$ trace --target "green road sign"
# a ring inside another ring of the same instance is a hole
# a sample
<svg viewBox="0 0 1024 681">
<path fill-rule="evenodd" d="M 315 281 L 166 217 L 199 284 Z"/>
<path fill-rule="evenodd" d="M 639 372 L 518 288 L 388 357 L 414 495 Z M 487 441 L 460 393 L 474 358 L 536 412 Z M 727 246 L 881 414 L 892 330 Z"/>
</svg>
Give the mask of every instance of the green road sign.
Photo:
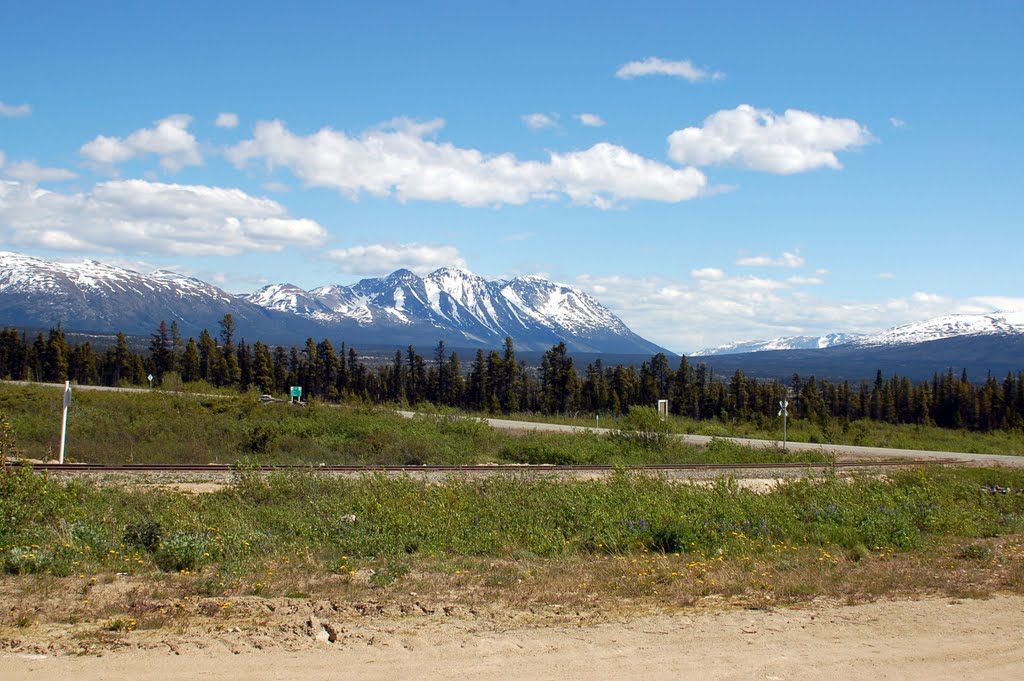
<svg viewBox="0 0 1024 681">
<path fill-rule="evenodd" d="M 290 390 L 290 394 L 292 398 L 301 398 L 302 392 L 302 386 L 291 386 Z"/>
</svg>

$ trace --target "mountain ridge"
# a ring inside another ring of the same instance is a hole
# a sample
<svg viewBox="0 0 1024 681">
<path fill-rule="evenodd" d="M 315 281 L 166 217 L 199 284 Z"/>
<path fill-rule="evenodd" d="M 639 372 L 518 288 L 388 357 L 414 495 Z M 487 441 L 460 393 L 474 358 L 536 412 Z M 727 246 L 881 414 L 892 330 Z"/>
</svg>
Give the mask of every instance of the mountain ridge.
<svg viewBox="0 0 1024 681">
<path fill-rule="evenodd" d="M 952 314 L 895 326 L 873 334 L 833 333 L 822 336 L 797 336 L 758 341 L 740 341 L 712 348 L 706 348 L 689 356 L 695 357 L 707 357 L 736 354 L 745 354 L 769 351 L 821 349 L 842 347 L 863 348 L 914 345 L 940 340 L 968 337 L 995 336 L 1024 336 L 1024 310 L 1009 310 L 978 314 Z"/>
<path fill-rule="evenodd" d="M 11 252 L 0 252 L 0 314 L 7 324 L 30 327 L 52 327 L 61 322 L 68 330 L 152 334 L 162 321 L 177 321 L 183 335 L 197 335 L 204 329 L 213 331 L 226 313 L 234 315 L 238 336 L 274 343 L 300 343 L 308 337 L 340 336 L 352 343 L 381 345 L 436 344 L 440 339 L 451 346 L 497 348 L 510 335 L 521 350 L 544 350 L 562 341 L 571 351 L 630 354 L 672 353 L 632 332 L 620 319 L 584 292 L 536 277 L 491 281 L 460 268 L 441 268 L 423 277 L 402 268 L 384 277 L 363 279 L 352 285 L 330 284 L 307 291 L 288 283 L 271 284 L 249 294 L 235 295 L 198 279 L 163 270 L 148 275 L 92 260 L 76 263 L 60 263 Z"/>
</svg>

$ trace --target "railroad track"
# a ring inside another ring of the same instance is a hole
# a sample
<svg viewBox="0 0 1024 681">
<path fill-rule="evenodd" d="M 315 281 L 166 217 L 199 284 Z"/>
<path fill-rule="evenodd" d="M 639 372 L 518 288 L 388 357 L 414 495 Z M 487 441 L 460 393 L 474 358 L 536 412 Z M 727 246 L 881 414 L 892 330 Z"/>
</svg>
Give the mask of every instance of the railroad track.
<svg viewBox="0 0 1024 681">
<path fill-rule="evenodd" d="M 554 472 L 562 473 L 613 472 L 618 467 L 607 465 L 533 465 L 500 464 L 492 465 L 361 466 L 353 465 L 265 465 L 245 468 L 266 473 L 296 471 L 355 474 L 380 472 L 391 473 L 521 473 L 532 474 Z M 954 460 L 918 459 L 909 460 L 849 461 L 788 463 L 684 464 L 657 464 L 624 466 L 624 470 L 641 472 L 730 471 L 753 470 L 849 470 L 861 468 L 891 468 L 960 463 Z M 237 466 L 226 464 L 151 464 L 40 463 L 6 462 L 6 468 L 29 467 L 35 470 L 68 473 L 230 473 Z"/>
</svg>

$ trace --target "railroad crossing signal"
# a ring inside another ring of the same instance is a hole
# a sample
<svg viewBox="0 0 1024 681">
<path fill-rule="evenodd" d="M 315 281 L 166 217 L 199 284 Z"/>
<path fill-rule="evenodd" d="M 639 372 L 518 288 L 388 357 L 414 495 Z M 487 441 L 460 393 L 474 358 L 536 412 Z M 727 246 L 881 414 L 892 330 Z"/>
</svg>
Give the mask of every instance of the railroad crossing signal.
<svg viewBox="0 0 1024 681">
<path fill-rule="evenodd" d="M 787 415 L 788 404 L 788 400 L 779 401 L 779 405 L 780 409 L 777 415 L 782 416 Z"/>
</svg>

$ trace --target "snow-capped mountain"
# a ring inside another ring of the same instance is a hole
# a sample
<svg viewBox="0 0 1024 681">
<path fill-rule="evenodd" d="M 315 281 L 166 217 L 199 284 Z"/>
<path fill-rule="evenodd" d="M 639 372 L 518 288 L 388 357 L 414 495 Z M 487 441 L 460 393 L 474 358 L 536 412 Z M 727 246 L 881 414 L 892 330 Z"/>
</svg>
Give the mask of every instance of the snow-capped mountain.
<svg viewBox="0 0 1024 681">
<path fill-rule="evenodd" d="M 898 326 L 873 334 L 834 333 L 823 336 L 806 336 L 786 337 L 763 341 L 741 341 L 693 353 L 694 357 L 749 353 L 778 350 L 798 350 L 832 348 L 842 346 L 866 348 L 911 345 L 944 339 L 987 336 L 1024 336 L 1024 310 L 996 312 L 985 314 L 954 314 Z"/>
<path fill-rule="evenodd" d="M 790 350 L 819 349 L 857 342 L 865 336 L 861 334 L 830 333 L 823 336 L 797 336 L 758 341 L 741 341 L 702 350 L 692 354 L 696 357 L 746 353 L 779 350 Z"/>
<path fill-rule="evenodd" d="M 257 331 L 268 337 L 279 338 L 291 328 L 289 321 L 294 315 L 285 315 L 248 302 L 203 281 L 171 272 L 158 271 L 148 275 L 91 260 L 77 263 L 56 263 L 16 253 L 0 252 L 0 318 L 3 324 L 45 328 L 61 323 L 66 329 L 100 333 L 122 331 L 129 334 L 146 335 L 154 332 L 162 321 L 178 323 L 183 335 L 198 335 L 204 328 L 216 335 L 219 329 L 218 322 L 227 312 L 232 314 L 239 328 L 253 336 Z M 303 319 L 300 327 L 310 327 Z"/>
<path fill-rule="evenodd" d="M 948 315 L 920 322 L 897 326 L 876 334 L 869 335 L 856 340 L 857 345 L 866 347 L 914 344 L 954 337 L 979 336 L 1007 336 L 1024 335 L 1024 310 L 995 312 L 987 314 L 960 314 Z"/>
<path fill-rule="evenodd" d="M 952 370 L 958 376 L 967 371 L 970 380 L 981 381 L 987 375 L 1002 376 L 1024 370 L 1024 311 L 973 315 L 950 315 L 921 322 L 903 325 L 870 335 L 840 334 L 804 339 L 785 338 L 748 344 L 738 343 L 713 351 L 703 351 L 699 360 L 717 375 L 729 375 L 738 370 L 749 376 L 773 380 L 789 381 L 794 374 L 837 380 L 871 381 L 880 370 L 887 375 L 898 375 L 914 381 L 931 380 L 935 374 Z"/>
<path fill-rule="evenodd" d="M 274 284 L 240 297 L 196 279 L 161 270 L 149 275 L 97 262 L 57 263 L 15 253 L 0 253 L 0 324 L 44 329 L 61 323 L 72 331 L 150 335 L 163 322 L 177 321 L 183 336 L 197 336 L 204 328 L 216 336 L 222 316 L 231 312 L 237 325 L 237 337 L 276 343 L 301 343 L 308 337 L 337 339 L 365 345 L 431 345 L 440 340 L 453 347 L 497 347 L 510 335 L 520 350 L 544 350 L 561 341 L 575 352 L 650 354 L 664 350 L 631 332 L 619 319 L 584 292 L 533 277 L 493 282 L 461 269 L 443 268 L 423 277 L 401 269 L 386 277 L 365 279 L 350 286 L 330 285 L 307 291 L 288 283 Z"/>
<path fill-rule="evenodd" d="M 352 322 L 364 328 L 381 325 L 394 328 L 426 326 L 450 344 L 495 346 L 511 335 L 520 350 L 543 350 L 563 340 L 573 350 L 588 352 L 651 353 L 663 350 L 634 334 L 613 314 L 584 292 L 536 277 L 489 281 L 478 275 L 458 268 L 441 268 L 423 277 L 403 269 L 381 278 L 364 279 L 351 286 L 333 285 L 314 289 L 307 293 L 289 285 L 275 284 L 244 297 L 249 301 L 274 310 L 286 311 L 325 323 Z"/>
</svg>

